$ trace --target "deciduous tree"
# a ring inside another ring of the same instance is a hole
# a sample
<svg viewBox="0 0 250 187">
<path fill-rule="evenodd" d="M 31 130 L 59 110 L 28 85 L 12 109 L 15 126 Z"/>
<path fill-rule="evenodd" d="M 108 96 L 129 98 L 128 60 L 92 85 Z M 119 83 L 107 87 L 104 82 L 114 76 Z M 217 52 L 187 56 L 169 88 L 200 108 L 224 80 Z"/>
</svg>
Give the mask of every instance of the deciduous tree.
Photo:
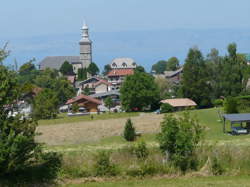
<svg viewBox="0 0 250 187">
<path fill-rule="evenodd" d="M 136 72 L 134 73 L 136 74 L 126 77 L 126 78 L 120 90 L 121 96 L 121 100 L 123 108 L 127 111 L 138 110 L 143 110 L 148 107 L 151 106 L 152 109 L 159 102 L 160 98 L 159 93 L 159 89 L 155 82 L 154 81 L 154 77 L 146 73 Z"/>
</svg>

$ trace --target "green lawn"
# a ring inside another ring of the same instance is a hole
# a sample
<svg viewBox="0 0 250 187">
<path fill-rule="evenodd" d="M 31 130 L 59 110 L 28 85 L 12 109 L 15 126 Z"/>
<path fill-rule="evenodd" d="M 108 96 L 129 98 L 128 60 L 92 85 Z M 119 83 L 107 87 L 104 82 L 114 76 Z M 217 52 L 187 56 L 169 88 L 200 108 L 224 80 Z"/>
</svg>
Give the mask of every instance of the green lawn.
<svg viewBox="0 0 250 187">
<path fill-rule="evenodd" d="M 242 139 L 249 139 L 249 144 L 250 142 L 250 135 L 246 135 L 232 136 L 226 133 L 223 133 L 222 128 L 222 123 L 219 118 L 218 113 L 216 108 L 210 108 L 212 109 L 195 110 L 190 112 L 197 117 L 200 122 L 205 128 L 205 139 L 207 140 L 218 141 L 223 140 L 225 141 L 236 140 L 240 141 Z M 230 131 L 230 125 L 227 121 L 226 130 L 229 131 Z"/>
<path fill-rule="evenodd" d="M 105 120 L 118 118 L 122 118 L 138 116 L 141 113 L 137 113 L 133 112 L 134 113 L 110 113 L 89 115 L 84 116 L 80 116 L 68 117 L 66 113 L 60 113 L 56 119 L 44 120 L 40 120 L 38 121 L 38 125 L 52 125 L 59 124 L 70 123 L 86 121 L 97 120 Z M 93 116 L 93 119 L 90 117 Z"/>
<path fill-rule="evenodd" d="M 168 186 L 175 187 L 209 187 L 213 186 L 228 187 L 246 187 L 250 186 L 250 177 L 248 176 L 216 176 L 214 177 L 189 177 L 166 179 L 155 179 L 133 180 L 125 180 L 121 181 L 105 182 L 96 182 L 81 184 L 68 185 L 68 187 L 121 187 L 153 187 L 151 186 L 164 187 Z"/>
</svg>

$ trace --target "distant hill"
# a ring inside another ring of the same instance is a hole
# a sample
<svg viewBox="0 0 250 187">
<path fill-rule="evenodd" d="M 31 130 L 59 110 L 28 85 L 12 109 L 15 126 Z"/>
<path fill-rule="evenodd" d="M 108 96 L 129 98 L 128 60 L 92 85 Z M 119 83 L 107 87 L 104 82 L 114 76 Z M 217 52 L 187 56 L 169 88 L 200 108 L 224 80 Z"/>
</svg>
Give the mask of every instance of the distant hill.
<svg viewBox="0 0 250 187">
<path fill-rule="evenodd" d="M 152 65 L 157 61 L 163 59 L 167 59 L 173 56 L 178 57 L 181 61 L 183 63 L 189 48 L 193 46 L 198 46 L 206 55 L 212 47 L 219 49 L 221 54 L 225 54 L 228 43 L 233 42 L 237 43 L 239 52 L 246 53 L 250 53 L 250 29 L 209 29 L 203 30 L 193 29 L 173 29 L 171 30 L 134 31 L 114 32 L 90 32 L 91 39 L 93 40 L 93 61 L 99 65 L 101 69 L 115 57 L 124 57 L 126 56 L 134 58 L 138 64 L 143 65 L 148 70 L 150 70 Z M 42 36 L 37 36 L 22 38 L 0 38 L 0 45 L 3 45 L 6 40 L 10 42 L 9 47 L 12 52 L 11 56 L 8 60 L 9 64 L 15 57 L 19 64 L 19 65 L 34 57 L 37 59 L 37 63 L 46 56 L 63 55 L 78 55 L 79 51 L 78 42 L 80 38 L 80 30 L 79 33 L 66 34 Z"/>
</svg>

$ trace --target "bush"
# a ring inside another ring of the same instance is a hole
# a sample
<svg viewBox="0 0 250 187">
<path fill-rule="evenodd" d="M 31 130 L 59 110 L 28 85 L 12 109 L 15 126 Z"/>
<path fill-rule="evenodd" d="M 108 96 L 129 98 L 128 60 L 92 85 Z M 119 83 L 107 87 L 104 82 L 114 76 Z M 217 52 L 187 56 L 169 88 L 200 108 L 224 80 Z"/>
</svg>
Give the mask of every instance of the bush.
<svg viewBox="0 0 250 187">
<path fill-rule="evenodd" d="M 118 171 L 115 165 L 110 162 L 110 153 L 105 151 L 100 151 L 96 156 L 96 163 L 94 167 L 95 175 L 98 176 L 113 176 L 117 175 Z"/>
<path fill-rule="evenodd" d="M 223 106 L 223 99 L 216 99 L 213 101 L 213 105 L 217 107 Z"/>
<path fill-rule="evenodd" d="M 125 139 L 128 141 L 134 141 L 136 138 L 136 134 L 135 129 L 131 120 L 132 119 L 128 119 L 125 125 L 124 131 L 124 135 L 123 133 Z"/>
<path fill-rule="evenodd" d="M 134 148 L 134 153 L 138 159 L 146 159 L 149 155 L 149 151 L 146 146 L 146 143 L 145 142 L 141 142 L 137 144 Z"/>
<path fill-rule="evenodd" d="M 228 97 L 224 102 L 224 109 L 225 113 L 229 114 L 232 113 L 238 113 L 237 103 L 237 99 L 232 97 Z"/>
<path fill-rule="evenodd" d="M 166 103 L 165 103 L 161 105 L 161 113 L 169 113 L 174 111 L 174 109 L 170 104 Z"/>
<path fill-rule="evenodd" d="M 188 112 L 186 112 L 181 116 L 175 117 L 172 115 L 166 115 L 161 125 L 161 132 L 157 136 L 160 146 L 160 148 L 164 154 L 166 154 L 168 158 L 175 166 L 179 168 L 184 172 L 188 169 L 196 169 L 197 163 L 198 162 L 195 153 L 196 148 L 202 137 L 203 128 L 199 124 L 197 120 L 192 118 Z"/>
<path fill-rule="evenodd" d="M 77 103 L 74 103 L 72 106 L 72 112 L 75 113 L 79 111 L 79 107 Z"/>
<path fill-rule="evenodd" d="M 217 157 L 213 157 L 212 160 L 212 166 L 211 167 L 213 175 L 217 175 L 215 176 L 219 175 L 222 175 L 224 171 L 224 170 L 221 163 L 219 161 Z"/>
</svg>

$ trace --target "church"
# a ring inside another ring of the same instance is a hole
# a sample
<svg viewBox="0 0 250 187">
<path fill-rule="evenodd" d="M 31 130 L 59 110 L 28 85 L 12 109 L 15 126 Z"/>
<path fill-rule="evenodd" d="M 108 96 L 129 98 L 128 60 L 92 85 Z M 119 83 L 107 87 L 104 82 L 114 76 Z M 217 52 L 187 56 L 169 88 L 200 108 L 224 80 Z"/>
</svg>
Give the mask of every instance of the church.
<svg viewBox="0 0 250 187">
<path fill-rule="evenodd" d="M 74 72 L 75 73 L 77 74 L 79 68 L 87 68 L 92 62 L 92 42 L 89 37 L 89 29 L 87 25 L 85 24 L 84 24 L 81 30 L 82 30 L 82 36 L 80 42 L 79 40 L 80 50 L 80 56 L 49 56 L 43 59 L 39 64 L 39 69 L 42 70 L 46 69 L 47 68 L 55 69 L 59 70 L 62 64 L 66 61 L 67 61 L 71 64 L 72 64 Z"/>
</svg>

